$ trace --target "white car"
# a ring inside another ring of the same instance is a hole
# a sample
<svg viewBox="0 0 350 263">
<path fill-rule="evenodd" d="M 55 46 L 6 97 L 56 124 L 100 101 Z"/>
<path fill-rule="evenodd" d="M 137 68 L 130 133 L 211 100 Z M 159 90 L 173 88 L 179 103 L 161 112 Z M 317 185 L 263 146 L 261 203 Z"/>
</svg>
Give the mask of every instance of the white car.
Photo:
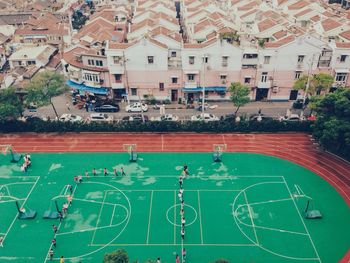
<svg viewBox="0 0 350 263">
<path fill-rule="evenodd" d="M 134 103 L 126 106 L 126 112 L 147 112 L 148 110 L 148 106 L 147 104 L 136 102 L 138 103 Z"/>
<path fill-rule="evenodd" d="M 202 121 L 207 122 L 214 121 L 218 121 L 219 119 L 218 117 L 212 114 L 208 113 L 204 113 L 204 114 L 195 115 L 191 117 L 191 121 Z"/>
<path fill-rule="evenodd" d="M 77 115 L 71 114 L 63 114 L 59 119 L 60 121 L 64 121 L 64 122 L 68 121 L 73 122 L 79 122 L 83 121 L 82 117 Z"/>
<path fill-rule="evenodd" d="M 90 115 L 90 119 L 89 120 L 93 122 L 113 122 L 113 116 L 109 116 L 108 114 L 100 113 L 95 113 Z"/>
<path fill-rule="evenodd" d="M 155 117 L 157 118 L 152 119 L 152 121 L 178 121 L 179 119 L 179 117 L 175 115 L 171 114 L 166 114 L 159 117 Z"/>
</svg>

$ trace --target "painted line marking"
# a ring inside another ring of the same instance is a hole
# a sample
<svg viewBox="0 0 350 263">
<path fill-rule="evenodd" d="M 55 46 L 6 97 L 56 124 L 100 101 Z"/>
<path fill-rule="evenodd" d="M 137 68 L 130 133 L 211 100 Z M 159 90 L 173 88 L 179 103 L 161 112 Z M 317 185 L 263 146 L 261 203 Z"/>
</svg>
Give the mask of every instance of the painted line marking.
<svg viewBox="0 0 350 263">
<path fill-rule="evenodd" d="M 148 222 L 147 237 L 146 242 L 148 245 L 149 241 L 150 227 L 151 223 L 152 211 L 153 193 L 153 191 L 151 191 L 150 202 L 149 215 Z"/>
<path fill-rule="evenodd" d="M 175 246 L 176 242 L 176 202 L 177 204 L 176 199 L 177 197 L 176 190 L 172 190 L 174 191 L 174 243 L 173 243 Z"/>
<path fill-rule="evenodd" d="M 201 191 L 197 190 L 198 203 L 198 207 L 199 211 L 198 212 L 199 216 L 200 230 L 201 240 L 201 244 L 205 243 L 203 241 L 203 237 L 202 222 L 201 210 L 200 201 L 200 192 Z"/>
<path fill-rule="evenodd" d="M 101 215 L 104 205 L 105 199 L 106 199 L 107 191 L 105 191 L 104 194 L 104 196 L 101 206 L 97 220 L 96 225 L 96 227 L 94 228 L 98 228 L 98 225 L 100 221 Z M 92 237 L 90 244 L 90 245 L 93 244 L 94 239 L 96 234 L 96 229 L 95 230 Z"/>
<path fill-rule="evenodd" d="M 110 222 L 110 227 L 112 224 L 115 212 L 116 206 L 115 204 L 113 207 L 113 210 Z"/>
<path fill-rule="evenodd" d="M 260 246 L 259 241 L 255 227 L 253 218 L 253 214 L 249 203 L 247 198 L 246 191 L 243 191 L 244 196 L 247 206 L 248 210 L 252 225 L 256 241 L 256 244 Z"/>
</svg>

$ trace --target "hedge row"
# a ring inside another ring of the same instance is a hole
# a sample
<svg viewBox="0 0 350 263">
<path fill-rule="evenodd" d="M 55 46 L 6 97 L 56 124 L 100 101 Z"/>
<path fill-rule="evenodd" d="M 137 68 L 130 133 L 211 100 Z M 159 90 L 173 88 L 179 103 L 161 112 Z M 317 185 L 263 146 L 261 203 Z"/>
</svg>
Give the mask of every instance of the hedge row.
<svg viewBox="0 0 350 263">
<path fill-rule="evenodd" d="M 260 122 L 252 121 L 242 121 L 238 123 L 235 123 L 231 121 L 222 121 L 205 123 L 203 122 L 192 122 L 188 121 L 182 122 L 148 122 L 144 123 L 134 122 L 122 122 L 110 124 L 106 123 L 77 123 L 53 121 L 48 122 L 46 121 L 36 120 L 24 122 L 15 120 L 11 121 L 6 121 L 2 120 L 0 123 L 0 132 L 6 133 L 17 132 L 35 132 L 39 133 L 52 132 L 58 132 L 62 133 L 67 132 L 199 132 L 225 133 L 228 132 L 311 132 L 310 122 L 288 122 L 286 121 L 282 122 L 274 120 L 264 120 Z"/>
</svg>

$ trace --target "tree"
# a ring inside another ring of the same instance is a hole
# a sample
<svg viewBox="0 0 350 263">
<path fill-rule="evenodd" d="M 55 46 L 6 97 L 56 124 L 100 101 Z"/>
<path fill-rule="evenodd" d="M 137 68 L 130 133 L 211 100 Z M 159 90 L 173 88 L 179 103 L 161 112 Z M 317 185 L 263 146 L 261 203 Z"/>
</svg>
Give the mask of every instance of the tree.
<svg viewBox="0 0 350 263">
<path fill-rule="evenodd" d="M 314 126 L 314 136 L 319 140 L 320 144 L 330 151 L 343 155 L 345 158 L 350 159 L 350 90 L 340 88 L 333 93 L 329 93 L 323 98 L 316 102 L 317 119 Z"/>
<path fill-rule="evenodd" d="M 38 107 L 47 105 L 51 105 L 58 119 L 58 115 L 56 109 L 52 101 L 52 97 L 58 96 L 62 94 L 68 90 L 68 88 L 65 84 L 63 75 L 48 71 L 43 71 L 45 72 L 38 73 L 26 87 L 28 93 L 25 98 L 25 102 L 28 104 L 32 103 L 37 105 Z"/>
<path fill-rule="evenodd" d="M 14 87 L 10 87 L 5 89 L 0 90 L 0 119 L 15 119 L 21 116 L 22 116 L 23 110 L 24 110 L 23 105 L 21 101 L 18 97 L 16 93 L 16 91 Z"/>
<path fill-rule="evenodd" d="M 231 83 L 230 88 L 229 86 L 230 92 L 231 94 L 230 99 L 232 102 L 237 108 L 234 114 L 235 115 L 236 115 L 240 107 L 245 105 L 246 104 L 250 101 L 250 98 L 248 97 L 250 93 L 250 88 L 238 82 L 234 82 L 236 83 Z"/>
<path fill-rule="evenodd" d="M 307 95 L 313 96 L 318 94 L 322 91 L 326 91 L 329 90 L 332 85 L 334 81 L 334 77 L 326 73 L 320 73 L 312 76 L 310 76 L 309 85 L 307 92 L 306 96 Z M 308 77 L 309 76 L 303 76 L 294 82 L 293 88 L 297 90 L 303 90 L 306 92 Z"/>
<path fill-rule="evenodd" d="M 113 252 L 109 253 L 108 253 L 104 255 L 104 258 L 103 262 L 106 263 L 129 263 L 129 258 L 127 252 L 123 249 L 119 249 Z"/>
</svg>

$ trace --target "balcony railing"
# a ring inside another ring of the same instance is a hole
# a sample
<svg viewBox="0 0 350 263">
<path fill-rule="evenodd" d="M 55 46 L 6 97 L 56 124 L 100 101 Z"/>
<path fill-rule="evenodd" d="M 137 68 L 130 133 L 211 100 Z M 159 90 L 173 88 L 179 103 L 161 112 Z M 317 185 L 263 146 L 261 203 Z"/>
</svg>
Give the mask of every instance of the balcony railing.
<svg viewBox="0 0 350 263">
<path fill-rule="evenodd" d="M 185 82 L 185 88 L 195 88 L 199 87 L 199 82 Z"/>
</svg>

